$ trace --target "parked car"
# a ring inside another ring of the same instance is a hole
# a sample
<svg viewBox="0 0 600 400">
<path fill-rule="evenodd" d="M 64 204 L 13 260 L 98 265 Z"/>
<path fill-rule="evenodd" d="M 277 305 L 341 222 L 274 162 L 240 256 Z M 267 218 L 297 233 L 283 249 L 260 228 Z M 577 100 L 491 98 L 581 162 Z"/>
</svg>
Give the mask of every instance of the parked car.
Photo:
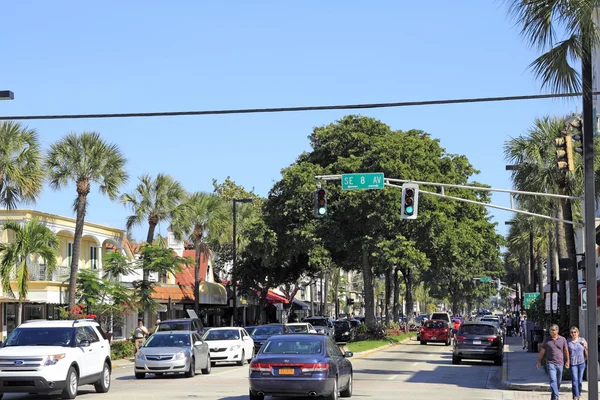
<svg viewBox="0 0 600 400">
<path fill-rule="evenodd" d="M 187 331 L 178 331 L 166 332 L 162 331 L 153 333 L 136 354 L 134 370 L 136 379 L 143 379 L 147 373 L 152 373 L 156 375 L 162 375 L 166 373 L 184 373 L 186 377 L 194 377 L 199 369 L 204 374 L 210 374 L 211 370 L 211 362 L 208 345 L 197 332 Z"/>
<path fill-rule="evenodd" d="M 446 347 L 450 345 L 452 341 L 452 329 L 448 323 L 444 321 L 438 320 L 429 320 L 425 322 L 424 326 L 420 328 L 419 335 L 420 344 L 425 345 L 429 342 L 440 342 L 445 343 Z"/>
<path fill-rule="evenodd" d="M 452 360 L 452 364 L 458 364 L 464 359 L 470 359 L 493 360 L 495 365 L 502 365 L 503 361 L 503 346 L 502 334 L 497 326 L 491 322 L 473 321 L 474 322 L 466 321 L 461 326 L 455 338 Z"/>
<path fill-rule="evenodd" d="M 181 319 L 166 320 L 160 322 L 157 327 L 156 332 L 169 331 L 192 331 L 197 333 L 200 335 L 204 335 L 204 327 L 201 320 L 198 318 L 183 318 Z"/>
<path fill-rule="evenodd" d="M 266 325 L 262 325 L 256 326 L 253 330 L 249 332 L 254 342 L 254 353 L 257 354 L 265 341 L 270 337 L 274 335 L 284 334 L 291 333 L 291 331 L 288 327 L 283 324 L 270 324 Z"/>
<path fill-rule="evenodd" d="M 313 326 L 309 323 L 304 322 L 300 322 L 298 323 L 287 323 L 286 326 L 292 333 L 317 333 L 317 332 Z"/>
<path fill-rule="evenodd" d="M 311 323 L 313 327 L 317 330 L 317 333 L 326 335 L 334 339 L 335 337 L 335 330 L 334 326 L 332 322 L 328 317 L 313 316 L 311 317 L 304 318 L 303 322 Z"/>
<path fill-rule="evenodd" d="M 42 320 L 25 322 L 14 330 L 0 349 L 0 358 L 2 365 L 0 372 L 0 398 L 6 393 L 59 394 L 64 398 L 72 399 L 76 397 L 79 385 L 94 385 L 96 392 L 107 393 L 111 383 L 112 364 L 110 356 L 110 345 L 104 333 L 97 322 L 85 319 L 70 321 L 50 321 Z"/>
<path fill-rule="evenodd" d="M 342 353 L 336 344 L 330 337 L 323 335 L 290 334 L 270 337 L 250 364 L 249 382 L 250 386 L 250 400 L 263 400 L 265 396 L 283 397 L 294 396 L 322 396 L 328 399 L 337 399 L 338 391 L 342 397 L 351 397 L 353 384 L 353 368 L 348 358 L 353 357 L 351 352 Z"/>
<path fill-rule="evenodd" d="M 220 327 L 210 329 L 204 334 L 203 339 L 209 344 L 211 362 L 213 366 L 218 362 L 235 362 L 239 367 L 252 359 L 254 355 L 254 342 L 248 333 L 244 328 L 236 327 Z"/>
<path fill-rule="evenodd" d="M 350 341 L 354 338 L 354 329 L 351 324 L 348 320 L 338 320 L 333 323 L 335 328 L 334 335 L 336 343 L 346 343 Z"/>
</svg>

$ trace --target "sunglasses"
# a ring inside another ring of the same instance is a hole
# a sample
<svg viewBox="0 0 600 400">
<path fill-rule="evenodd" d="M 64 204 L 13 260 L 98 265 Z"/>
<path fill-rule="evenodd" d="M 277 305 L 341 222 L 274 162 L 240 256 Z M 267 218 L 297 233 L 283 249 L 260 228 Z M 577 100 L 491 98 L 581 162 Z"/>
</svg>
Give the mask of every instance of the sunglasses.
<svg viewBox="0 0 600 400">
<path fill-rule="evenodd" d="M 579 333 L 576 331 L 572 331 L 569 333 L 573 334 L 574 333 Z"/>
</svg>

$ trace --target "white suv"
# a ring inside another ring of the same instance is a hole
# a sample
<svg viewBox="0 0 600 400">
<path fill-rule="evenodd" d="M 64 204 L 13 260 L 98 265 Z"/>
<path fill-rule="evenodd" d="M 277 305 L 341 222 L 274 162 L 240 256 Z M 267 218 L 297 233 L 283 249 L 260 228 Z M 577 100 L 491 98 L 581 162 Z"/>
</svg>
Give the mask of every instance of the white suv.
<svg viewBox="0 0 600 400">
<path fill-rule="evenodd" d="M 93 384 L 97 392 L 106 393 L 110 387 L 112 366 L 110 356 L 110 345 L 98 323 L 92 320 L 58 321 L 34 320 L 22 324 L 14 330 L 0 349 L 0 398 L 6 393 L 26 393 L 61 394 L 63 399 L 75 399 L 79 385 Z"/>
</svg>

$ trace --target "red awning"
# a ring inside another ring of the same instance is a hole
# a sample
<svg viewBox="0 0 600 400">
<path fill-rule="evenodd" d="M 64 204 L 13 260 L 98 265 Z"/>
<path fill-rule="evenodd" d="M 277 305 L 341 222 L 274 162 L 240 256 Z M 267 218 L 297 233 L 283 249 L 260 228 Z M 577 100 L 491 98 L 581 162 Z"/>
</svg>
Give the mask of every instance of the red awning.
<svg viewBox="0 0 600 400">
<path fill-rule="evenodd" d="M 267 294 L 267 299 L 266 297 L 267 302 L 274 304 L 279 303 L 288 304 L 289 302 L 286 298 L 280 295 L 279 295 L 271 290 L 269 290 Z M 260 296 L 261 292 L 257 292 L 257 295 Z"/>
</svg>

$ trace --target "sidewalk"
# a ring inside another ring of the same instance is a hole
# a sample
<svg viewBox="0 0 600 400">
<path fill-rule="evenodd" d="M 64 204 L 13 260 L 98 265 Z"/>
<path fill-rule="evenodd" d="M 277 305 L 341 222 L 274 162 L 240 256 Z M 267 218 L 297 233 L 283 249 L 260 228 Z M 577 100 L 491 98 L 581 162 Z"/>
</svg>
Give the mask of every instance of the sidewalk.
<svg viewBox="0 0 600 400">
<path fill-rule="evenodd" d="M 122 359 L 112 360 L 112 368 L 114 369 L 116 368 L 129 367 L 133 368 L 134 358 L 132 357 L 133 358 Z"/>
<path fill-rule="evenodd" d="M 521 341 L 521 337 L 506 337 L 506 342 L 504 360 L 502 370 L 502 385 L 504 389 L 526 391 L 550 391 L 548 376 L 542 366 L 539 370 L 535 367 L 539 353 L 530 353 L 522 349 Z M 560 392 L 571 392 L 571 385 L 570 380 L 565 381 L 564 378 L 561 384 Z M 587 382 L 583 381 L 583 392 L 587 392 Z"/>
</svg>

